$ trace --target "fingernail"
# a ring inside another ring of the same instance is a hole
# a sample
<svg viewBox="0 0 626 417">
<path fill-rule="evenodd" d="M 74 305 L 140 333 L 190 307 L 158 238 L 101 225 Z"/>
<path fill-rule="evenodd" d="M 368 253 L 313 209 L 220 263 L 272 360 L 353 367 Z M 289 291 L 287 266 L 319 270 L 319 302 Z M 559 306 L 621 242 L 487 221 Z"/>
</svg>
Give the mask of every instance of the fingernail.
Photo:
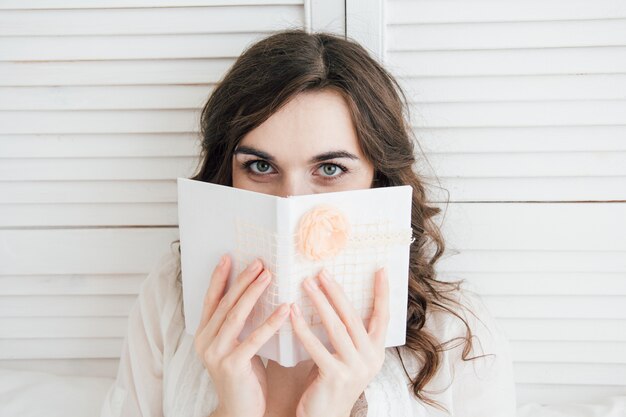
<svg viewBox="0 0 626 417">
<path fill-rule="evenodd" d="M 219 264 L 220 267 L 225 265 L 226 259 L 226 255 L 222 255 L 220 259 Z"/>
<path fill-rule="evenodd" d="M 259 259 L 256 259 L 248 265 L 247 270 L 250 272 L 255 272 L 260 269 L 261 263 Z"/>
<path fill-rule="evenodd" d="M 318 290 L 318 286 L 316 282 L 315 282 L 313 278 L 308 278 L 304 280 L 304 283 L 305 287 L 312 291 L 314 291 Z"/>
<path fill-rule="evenodd" d="M 264 270 L 263 272 L 257 279 L 260 283 L 264 283 L 269 280 L 269 279 L 271 275 L 269 271 L 268 270 Z"/>
<path fill-rule="evenodd" d="M 290 307 L 288 304 L 284 304 L 279 307 L 278 316 L 280 317 L 284 316 L 289 313 Z"/>
<path fill-rule="evenodd" d="M 320 273 L 320 280 L 327 284 L 334 281 L 332 277 L 325 268 Z"/>
<path fill-rule="evenodd" d="M 301 311 L 299 307 L 296 303 L 293 303 L 291 306 L 292 311 L 293 311 L 296 316 L 300 316 L 302 315 Z"/>
</svg>

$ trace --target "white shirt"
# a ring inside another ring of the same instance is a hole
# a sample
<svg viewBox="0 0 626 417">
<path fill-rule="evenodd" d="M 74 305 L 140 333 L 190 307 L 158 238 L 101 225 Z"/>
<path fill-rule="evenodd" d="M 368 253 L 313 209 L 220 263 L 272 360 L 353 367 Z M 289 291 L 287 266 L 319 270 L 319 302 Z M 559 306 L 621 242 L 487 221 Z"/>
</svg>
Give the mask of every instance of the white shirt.
<svg viewBox="0 0 626 417">
<path fill-rule="evenodd" d="M 102 405 L 101 417 L 160 417 L 208 417 L 217 406 L 218 400 L 213 384 L 194 348 L 194 337 L 185 332 L 182 311 L 182 286 L 176 279 L 180 266 L 178 247 L 173 247 L 159 262 L 142 283 L 138 297 L 130 312 L 127 333 L 123 343 L 117 377 L 108 392 Z M 463 310 L 459 312 L 468 322 L 478 340 L 473 339 L 474 347 L 469 357 L 492 353 L 496 355 L 468 361 L 460 360 L 464 342 L 460 340 L 451 344 L 454 348 L 444 351 L 441 365 L 435 376 L 425 387 L 427 397 L 437 401 L 449 410 L 450 414 L 446 413 L 420 401 L 412 393 L 408 379 L 394 348 L 387 348 L 385 361 L 381 370 L 364 391 L 368 410 L 353 409 L 353 416 L 382 417 L 435 417 L 442 416 L 469 417 L 514 417 L 516 408 L 513 370 L 508 341 L 478 296 L 469 290 L 464 290 L 463 301 L 477 317 Z M 430 311 L 427 315 L 425 327 L 441 342 L 465 335 L 465 327 L 459 319 L 448 313 Z M 402 351 L 405 367 L 413 378 L 420 368 L 419 362 L 406 352 Z"/>
</svg>

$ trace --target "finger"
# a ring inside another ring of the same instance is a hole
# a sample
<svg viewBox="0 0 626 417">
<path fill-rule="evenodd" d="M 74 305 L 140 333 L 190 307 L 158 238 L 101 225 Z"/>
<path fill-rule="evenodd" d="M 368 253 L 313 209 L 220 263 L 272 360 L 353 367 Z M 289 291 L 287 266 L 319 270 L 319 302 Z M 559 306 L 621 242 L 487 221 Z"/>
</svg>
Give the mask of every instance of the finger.
<svg viewBox="0 0 626 417">
<path fill-rule="evenodd" d="M 219 302 L 213 314 L 210 318 L 206 326 L 202 331 L 202 337 L 212 339 L 221 327 L 227 314 L 253 280 L 258 276 L 263 268 L 262 263 L 258 258 L 248 265 L 246 269 L 238 276 L 234 283 Z"/>
<path fill-rule="evenodd" d="M 237 360 L 251 360 L 253 356 L 257 354 L 259 350 L 279 329 L 289 314 L 289 303 L 284 303 L 271 314 L 266 321 L 251 333 L 233 352 L 234 357 Z"/>
<path fill-rule="evenodd" d="M 375 275 L 375 286 L 374 305 L 372 314 L 368 328 L 368 332 L 370 339 L 380 347 L 384 346 L 389 320 L 389 288 L 386 268 L 380 268 Z"/>
<path fill-rule="evenodd" d="M 219 301 L 222 297 L 224 292 L 229 274 L 231 261 L 228 255 L 224 254 L 214 269 L 203 301 L 203 307 L 201 315 L 200 323 L 197 329 L 196 334 L 204 328 L 215 310 Z"/>
<path fill-rule="evenodd" d="M 333 308 L 330 304 L 326 296 L 319 287 L 316 281 L 312 276 L 304 280 L 304 286 L 309 296 L 317 310 L 331 342 L 337 353 L 344 359 L 354 358 L 354 355 L 357 353 L 354 345 L 347 332 L 347 328 L 337 315 Z"/>
<path fill-rule="evenodd" d="M 271 285 L 271 274 L 269 270 L 265 269 L 244 292 L 235 305 L 227 314 L 223 323 L 215 338 L 220 342 L 217 346 L 218 351 L 225 351 L 225 349 L 230 349 L 238 344 L 237 339 L 242 331 L 246 321 L 257 301 L 269 285 Z"/>
<path fill-rule="evenodd" d="M 331 372 L 333 368 L 337 365 L 337 361 L 324 345 L 311 330 L 309 326 L 296 303 L 293 302 L 290 315 L 294 331 L 306 350 L 309 354 L 320 370 L 327 372 Z"/>
<path fill-rule="evenodd" d="M 329 298 L 335 310 L 346 327 L 351 339 L 357 350 L 364 346 L 370 342 L 362 320 L 359 314 L 349 301 L 342 288 L 332 276 L 324 268 L 319 275 L 321 284 L 327 297 Z"/>
</svg>

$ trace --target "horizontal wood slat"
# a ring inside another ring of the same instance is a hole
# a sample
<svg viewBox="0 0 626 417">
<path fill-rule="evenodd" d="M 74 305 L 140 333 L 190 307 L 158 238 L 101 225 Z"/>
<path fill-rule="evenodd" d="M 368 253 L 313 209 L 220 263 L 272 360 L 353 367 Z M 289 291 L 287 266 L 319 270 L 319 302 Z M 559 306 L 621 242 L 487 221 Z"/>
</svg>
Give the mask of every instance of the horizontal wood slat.
<svg viewBox="0 0 626 417">
<path fill-rule="evenodd" d="M 28 111 L 0 111 L 0 134 L 54 134 L 77 133 L 161 133 L 170 132 L 174 133 L 195 132 L 199 131 L 199 124 L 200 108 L 191 110 L 136 110 L 132 111 L 124 110 L 94 111 L 42 111 L 35 114 Z M 35 116 L 38 123 L 31 123 Z"/>
<path fill-rule="evenodd" d="M 410 101 L 418 103 L 443 102 L 492 101 L 506 102 L 515 101 L 534 101 L 597 100 L 626 99 L 626 74 L 616 73 L 614 74 L 563 74 L 541 75 L 511 75 L 484 77 L 478 76 L 423 77 L 401 78 L 400 83 L 409 95 Z"/>
<path fill-rule="evenodd" d="M 58 275 L 16 275 L 0 276 L 0 296 L 19 295 L 25 296 L 30 295 L 137 295 L 141 285 L 147 274 L 74 274 L 70 275 L 60 274 Z"/>
<path fill-rule="evenodd" d="M 124 9 L 99 9 L 27 10 L 4 10 L 0 16 L 0 36 L 39 36 L 148 34 L 211 33 L 221 33 L 228 34 L 246 32 L 259 32 L 272 31 L 281 27 L 302 26 L 304 21 L 304 8 L 299 4 L 287 5 L 259 5 L 212 7 Z"/>
<path fill-rule="evenodd" d="M 138 181 L 128 180 L 118 181 L 114 180 L 108 181 L 103 180 L 87 181 L 36 181 L 0 182 L 0 202 L 18 204 L 81 203 L 176 203 L 177 199 L 176 179 L 150 180 Z"/>
<path fill-rule="evenodd" d="M 0 181 L 47 181 L 80 180 L 170 180 L 179 177 L 188 177 L 194 174 L 198 164 L 198 158 L 182 157 L 154 157 L 150 158 L 57 158 L 35 159 L 18 158 L 3 160 L 0 169 Z M 17 171 L 24 168 L 25 172 Z"/>
<path fill-rule="evenodd" d="M 620 319 L 575 319 L 534 318 L 502 318 L 497 321 L 509 339 L 521 341 L 587 341 L 626 342 L 626 320 Z"/>
<path fill-rule="evenodd" d="M 611 19 L 600 20 L 568 20 L 552 21 L 482 22 L 407 25 L 388 25 L 386 34 L 388 47 L 386 51 L 455 50 L 540 48 L 594 46 L 626 46 L 626 19 Z"/>
<path fill-rule="evenodd" d="M 201 139 L 198 133 L 145 133 L 143 134 L 97 134 L 85 135 L 81 134 L 51 135 L 46 134 L 36 135 L 6 135 L 0 136 L 0 153 L 3 158 L 84 158 L 95 157 L 99 158 L 108 157 L 177 157 L 181 156 L 194 157 L 199 156 L 201 149 Z"/>
<path fill-rule="evenodd" d="M 59 86 L 100 85 L 143 85 L 166 84 L 174 85 L 199 84 L 217 83 L 226 71 L 234 62 L 234 58 L 221 58 L 212 59 L 142 60 L 106 61 L 68 61 L 46 62 L 0 62 L 0 86 Z"/>
<path fill-rule="evenodd" d="M 0 110 L 118 110 L 122 109 L 135 110 L 186 109 L 195 109 L 203 107 L 214 88 L 214 84 L 203 84 L 199 85 L 158 85 L 104 86 L 65 86 L 61 88 L 57 87 L 0 87 Z"/>
<path fill-rule="evenodd" d="M 439 275 L 441 280 L 455 280 L 462 278 L 475 287 L 476 291 L 484 295 L 495 296 L 505 295 L 510 296 L 524 296 L 528 295 L 543 296 L 626 296 L 626 273 L 596 273 L 572 271 L 553 273 L 538 272 L 534 273 L 526 272 L 502 272 L 486 271 L 480 273 L 470 272 L 443 273 Z"/>
<path fill-rule="evenodd" d="M 462 0 L 453 0 L 444 2 L 430 1 L 396 0 L 388 0 L 387 4 L 387 22 L 393 24 L 468 22 L 501 22 L 577 20 L 626 18 L 626 6 L 621 0 L 597 0 L 593 2 L 582 0 L 574 0 L 565 2 L 547 2 L 539 0 L 532 0 L 521 2 L 502 2 L 486 0 L 473 1 L 469 3 Z"/>
<path fill-rule="evenodd" d="M 585 100 L 587 101 L 531 102 L 502 102 L 458 103 L 425 103 L 413 106 L 411 113 L 415 116 L 412 124 L 416 127 L 471 127 L 508 126 L 512 127 L 525 126 L 596 125 L 623 125 L 626 112 L 626 100 Z"/>
<path fill-rule="evenodd" d="M 579 404 L 588 403 L 606 402 L 609 396 L 624 396 L 624 388 L 620 386 L 608 385 L 568 384 L 558 385 L 536 384 L 516 383 L 516 389 L 518 409 L 518 413 L 528 412 L 527 410 L 533 410 L 534 414 L 527 415 L 539 415 L 546 412 L 547 407 L 541 405 L 556 404 L 575 403 Z"/>
<path fill-rule="evenodd" d="M 0 252 L 0 275 L 81 274 L 126 274 L 145 273 L 155 267 L 160 257 L 170 251 L 170 243 L 178 239 L 178 228 L 171 227 L 155 228 L 132 228 L 57 229 L 0 230 L 0 246 L 8 249 Z"/>
<path fill-rule="evenodd" d="M 0 61 L 62 61 L 95 60 L 158 59 L 235 58 L 241 54 L 245 48 L 270 33 L 240 33 L 230 34 L 226 37 L 221 33 L 214 34 L 184 35 L 149 35 L 107 36 L 19 37 L 14 37 L 9 41 L 4 41 L 0 36 Z"/>
<path fill-rule="evenodd" d="M 266 5 L 276 5 L 303 4 L 303 0 L 91 0 L 87 2 L 80 0 L 4 0 L 0 5 L 0 9 L 16 9 L 20 10 L 41 9 L 70 9 L 130 8 L 179 7 L 221 6 Z"/>
<path fill-rule="evenodd" d="M 9 369 L 53 373 L 52 374 L 63 376 L 78 376 L 115 378 L 119 367 L 119 359 L 115 358 L 100 358 L 78 359 L 12 359 L 0 360 L 0 368 Z"/>
<path fill-rule="evenodd" d="M 545 48 L 510 50 L 512 49 L 490 50 L 427 51 L 388 52 L 386 56 L 386 64 L 394 74 L 405 77 L 426 76 L 483 76 L 506 75 L 591 74 L 626 73 L 626 46 Z"/>
<path fill-rule="evenodd" d="M 96 204 L 90 203 L 88 204 L 75 204 L 35 205 L 12 204 L 0 205 L 0 227 L 68 226 L 161 226 L 166 225 L 175 227 L 178 223 L 178 215 L 176 203 L 170 203 Z"/>
<path fill-rule="evenodd" d="M 23 339 L 58 338 L 125 338 L 128 325 L 128 317 L 12 317 L 8 318 L 0 317 L 0 338 L 5 339 L 14 339 L 19 338 Z"/>
<path fill-rule="evenodd" d="M 619 251 L 623 254 L 626 249 L 626 217 L 624 213 L 626 203 L 589 203 L 585 204 L 551 203 L 538 204 L 508 203 L 499 204 L 477 203 L 457 203 L 449 206 L 442 225 L 442 231 L 448 239 L 448 248 L 459 250 L 500 250 L 537 251 Z M 443 212 L 435 218 L 441 223 Z M 497 270 L 495 264 L 491 270 Z"/>
<path fill-rule="evenodd" d="M 553 363 L 549 364 L 543 363 L 514 363 L 515 382 L 520 383 L 565 384 L 570 384 L 574 381 L 584 382 L 586 384 L 593 385 L 626 386 L 626 364 L 607 364 Z"/>
</svg>

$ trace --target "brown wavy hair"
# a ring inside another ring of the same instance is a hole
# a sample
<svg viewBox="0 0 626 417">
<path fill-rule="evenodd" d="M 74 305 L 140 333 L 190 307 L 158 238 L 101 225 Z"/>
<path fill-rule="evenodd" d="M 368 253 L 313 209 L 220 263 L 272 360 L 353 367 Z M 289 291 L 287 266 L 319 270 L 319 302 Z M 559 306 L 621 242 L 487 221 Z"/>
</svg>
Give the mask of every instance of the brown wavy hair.
<svg viewBox="0 0 626 417">
<path fill-rule="evenodd" d="M 393 76 L 360 45 L 351 39 L 324 32 L 311 33 L 298 29 L 288 29 L 273 34 L 251 45 L 243 52 L 217 85 L 201 112 L 201 129 L 202 149 L 199 167 L 192 179 L 224 185 L 232 186 L 232 159 L 234 151 L 244 135 L 257 127 L 299 93 L 331 89 L 341 94 L 347 101 L 364 156 L 374 163 L 374 187 L 409 185 L 413 188 L 411 223 L 415 239 L 410 250 L 406 345 L 395 348 L 412 385 L 412 391 L 417 398 L 438 408 L 446 408 L 424 395 L 424 387 L 433 378 L 441 364 L 441 352 L 460 345 L 450 346 L 455 341 L 465 342 L 461 359 L 472 360 L 486 355 L 467 358 L 472 349 L 472 332 L 466 320 L 458 313 L 457 308 L 465 307 L 454 298 L 454 293 L 460 290 L 464 280 L 444 282 L 437 280 L 434 266 L 445 250 L 444 240 L 438 226 L 432 218 L 442 210 L 428 204 L 424 179 L 414 171 L 415 155 L 414 145 L 418 143 L 411 128 L 409 106 L 404 92 Z M 466 337 L 440 342 L 424 327 L 427 313 L 437 310 L 452 314 L 462 321 L 466 328 Z M 401 350 L 413 355 L 424 365 L 412 380 L 402 358 Z"/>
</svg>

